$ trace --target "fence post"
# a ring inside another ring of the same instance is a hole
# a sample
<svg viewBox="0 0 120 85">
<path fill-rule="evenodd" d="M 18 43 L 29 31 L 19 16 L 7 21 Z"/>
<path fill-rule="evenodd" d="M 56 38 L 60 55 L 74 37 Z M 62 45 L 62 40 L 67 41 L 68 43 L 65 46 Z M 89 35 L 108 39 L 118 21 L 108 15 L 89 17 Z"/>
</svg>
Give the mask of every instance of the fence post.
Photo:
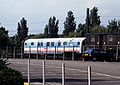
<svg viewBox="0 0 120 85">
<path fill-rule="evenodd" d="M 56 53 L 56 45 L 55 47 L 54 58 L 55 61 Z"/>
<path fill-rule="evenodd" d="M 21 60 L 23 57 L 23 48 L 21 44 Z"/>
<path fill-rule="evenodd" d="M 38 59 L 38 45 L 37 48 L 37 52 L 36 59 Z"/>
<path fill-rule="evenodd" d="M 63 61 L 65 58 L 65 45 L 63 48 Z"/>
<path fill-rule="evenodd" d="M 48 49 L 46 45 L 46 50 L 45 59 L 46 61 L 47 55 L 47 49 Z"/>
<path fill-rule="evenodd" d="M 74 61 L 74 45 L 73 48 L 72 57 L 72 61 Z"/>
<path fill-rule="evenodd" d="M 119 48 L 118 50 L 118 44 L 116 47 L 116 62 L 118 59 L 118 52 Z"/>
<path fill-rule="evenodd" d="M 30 85 L 30 57 L 28 60 L 28 85 Z"/>
<path fill-rule="evenodd" d="M 29 60 L 31 57 L 31 45 L 29 48 Z"/>
<path fill-rule="evenodd" d="M 6 58 L 8 58 L 8 47 L 7 45 L 6 54 Z"/>
<path fill-rule="evenodd" d="M 62 85 L 65 85 L 65 63 L 62 63 Z"/>
<path fill-rule="evenodd" d="M 15 46 L 14 45 L 14 50 L 13 55 L 15 59 L 16 53 L 15 49 L 16 50 Z"/>
<path fill-rule="evenodd" d="M 45 85 L 45 61 L 43 61 L 43 85 Z"/>
<path fill-rule="evenodd" d="M 88 66 L 88 85 L 91 85 L 91 68 L 92 67 Z"/>
</svg>

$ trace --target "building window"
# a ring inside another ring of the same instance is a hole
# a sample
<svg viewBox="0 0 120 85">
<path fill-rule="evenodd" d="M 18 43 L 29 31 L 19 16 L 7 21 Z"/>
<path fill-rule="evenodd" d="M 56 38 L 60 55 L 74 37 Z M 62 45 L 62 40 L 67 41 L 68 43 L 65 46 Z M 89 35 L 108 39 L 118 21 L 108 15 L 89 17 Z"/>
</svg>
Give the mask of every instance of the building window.
<svg viewBox="0 0 120 85">
<path fill-rule="evenodd" d="M 51 42 L 51 46 L 53 47 L 54 46 L 54 42 Z"/>
<path fill-rule="evenodd" d="M 113 41 L 113 37 L 111 36 L 109 36 L 109 41 Z"/>
<path fill-rule="evenodd" d="M 91 42 L 95 42 L 95 38 L 93 37 L 91 37 Z"/>
</svg>

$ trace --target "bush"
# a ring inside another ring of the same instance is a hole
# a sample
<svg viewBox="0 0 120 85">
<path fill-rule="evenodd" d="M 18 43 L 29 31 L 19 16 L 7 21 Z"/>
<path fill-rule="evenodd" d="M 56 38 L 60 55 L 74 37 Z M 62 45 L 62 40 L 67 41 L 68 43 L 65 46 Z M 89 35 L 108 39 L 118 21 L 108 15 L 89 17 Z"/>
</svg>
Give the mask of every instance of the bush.
<svg viewBox="0 0 120 85">
<path fill-rule="evenodd" d="M 0 68 L 3 68 L 1 69 L 0 70 L 0 85 L 24 85 L 24 80 L 23 82 L 22 76 L 20 72 L 13 69 L 7 67 L 6 63 L 7 62 L 1 59 L 0 60 Z"/>
</svg>

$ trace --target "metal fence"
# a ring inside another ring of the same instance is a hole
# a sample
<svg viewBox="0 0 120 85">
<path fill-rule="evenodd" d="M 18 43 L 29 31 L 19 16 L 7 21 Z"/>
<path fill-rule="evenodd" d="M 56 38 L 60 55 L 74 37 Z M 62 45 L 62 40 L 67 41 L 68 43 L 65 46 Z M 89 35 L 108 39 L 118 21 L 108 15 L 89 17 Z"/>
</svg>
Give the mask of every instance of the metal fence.
<svg viewBox="0 0 120 85">
<path fill-rule="evenodd" d="M 81 54 L 76 54 L 75 49 L 75 48 L 73 45 L 72 52 L 71 53 L 65 54 L 65 50 L 66 50 L 64 46 L 64 51 L 62 55 L 59 55 L 55 52 L 57 52 L 57 48 L 55 47 L 56 50 L 55 51 L 52 55 L 48 55 L 47 49 L 46 48 L 46 53 L 44 54 L 41 52 L 38 51 L 38 49 L 36 54 L 32 54 L 31 51 L 32 50 L 29 50 L 29 54 L 27 55 L 24 54 L 24 48 L 22 47 L 18 47 L 20 48 L 16 47 L 6 47 L 6 50 L 3 50 L 1 53 L 1 58 L 21 58 L 21 59 L 25 58 L 29 58 L 29 55 L 31 55 L 30 58 L 32 58 L 36 59 L 34 58 L 39 59 L 46 59 L 44 60 L 49 59 L 53 59 L 53 60 L 57 59 L 62 60 L 66 59 L 73 60 L 77 59 L 78 60 L 82 60 L 82 58 Z M 103 49 L 112 55 L 113 55 L 116 60 L 120 60 L 120 46 L 118 45 L 103 45 Z M 100 46 L 96 45 L 85 45 L 84 50 L 88 48 L 97 48 Z M 70 57 L 65 57 L 68 56 Z"/>
<path fill-rule="evenodd" d="M 57 67 L 51 66 L 49 67 L 55 67 L 52 69 L 57 69 L 61 70 L 61 74 L 60 72 L 59 75 L 61 75 L 61 79 L 60 77 L 61 81 L 62 82 L 58 82 L 62 84 L 60 85 L 65 85 L 65 82 L 67 74 L 66 70 L 70 70 L 71 71 L 76 69 L 74 69 L 66 68 L 65 65 L 65 63 L 63 63 L 62 62 L 61 67 Z M 47 68 L 46 61 L 43 60 L 42 67 L 42 85 L 46 85 L 47 74 L 49 74 L 47 72 Z M 88 84 L 89 85 L 91 85 L 91 68 L 92 67 L 88 66 L 88 71 L 84 71 L 88 76 L 87 80 Z M 30 83 L 31 75 L 30 77 L 31 74 L 30 67 L 31 69 L 30 64 L 30 59 L 28 59 L 28 85 L 30 85 L 31 81 Z M 55 74 L 54 71 L 51 75 Z M 58 74 L 57 74 L 57 75 L 58 75 Z"/>
</svg>

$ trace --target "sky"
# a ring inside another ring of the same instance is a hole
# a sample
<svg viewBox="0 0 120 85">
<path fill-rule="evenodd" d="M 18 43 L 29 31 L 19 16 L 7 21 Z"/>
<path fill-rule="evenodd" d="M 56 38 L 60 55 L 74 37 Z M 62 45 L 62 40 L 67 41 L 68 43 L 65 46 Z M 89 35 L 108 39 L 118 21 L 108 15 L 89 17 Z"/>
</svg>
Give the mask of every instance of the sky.
<svg viewBox="0 0 120 85">
<path fill-rule="evenodd" d="M 66 18 L 67 14 L 68 11 L 72 11 L 74 15 L 77 26 L 80 23 L 85 23 L 86 11 L 87 7 L 88 8 L 92 9 L 94 6 L 98 7 L 99 12 L 97 13 L 102 17 L 100 18 L 102 23 L 100 24 L 105 26 L 108 24 L 108 20 L 113 20 L 115 17 L 117 21 L 118 20 L 120 19 L 120 0 L 0 0 L 0 26 L 2 26 L 6 28 L 9 32 L 9 36 L 12 36 L 16 34 L 17 32 L 17 25 L 23 17 L 27 20 L 27 25 L 29 29 L 29 34 L 37 34 L 42 33 L 44 32 L 44 28 L 47 23 L 48 25 L 48 21 L 50 17 L 55 16 L 59 22 L 59 34 L 62 33 L 62 32 L 64 28 L 64 24 L 63 24 Z"/>
</svg>

